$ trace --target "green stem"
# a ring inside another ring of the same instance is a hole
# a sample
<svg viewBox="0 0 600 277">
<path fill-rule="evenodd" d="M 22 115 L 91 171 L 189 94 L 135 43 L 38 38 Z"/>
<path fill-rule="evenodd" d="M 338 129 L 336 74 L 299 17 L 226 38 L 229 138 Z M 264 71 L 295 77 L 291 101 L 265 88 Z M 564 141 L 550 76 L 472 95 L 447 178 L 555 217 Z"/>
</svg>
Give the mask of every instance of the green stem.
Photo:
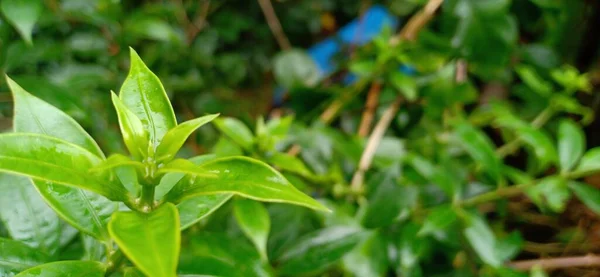
<svg viewBox="0 0 600 277">
<path fill-rule="evenodd" d="M 152 210 L 154 206 L 154 204 L 155 186 L 142 186 L 141 197 L 141 201 L 140 203 L 143 210 L 144 211 L 148 212 Z"/>
<path fill-rule="evenodd" d="M 506 187 L 499 188 L 493 191 L 481 194 L 457 203 L 460 206 L 476 206 L 476 205 L 493 201 L 504 198 L 506 198 L 522 194 L 525 190 L 533 186 L 536 182 L 531 183 L 518 185 L 514 186 Z"/>
<path fill-rule="evenodd" d="M 496 150 L 497 155 L 501 157 L 501 158 L 505 157 L 510 154 L 513 153 L 518 149 L 522 142 L 521 138 L 517 138 L 512 140 Z M 537 129 L 543 126 L 552 116 L 554 112 L 551 107 L 547 107 L 531 122 L 533 128 Z"/>
</svg>

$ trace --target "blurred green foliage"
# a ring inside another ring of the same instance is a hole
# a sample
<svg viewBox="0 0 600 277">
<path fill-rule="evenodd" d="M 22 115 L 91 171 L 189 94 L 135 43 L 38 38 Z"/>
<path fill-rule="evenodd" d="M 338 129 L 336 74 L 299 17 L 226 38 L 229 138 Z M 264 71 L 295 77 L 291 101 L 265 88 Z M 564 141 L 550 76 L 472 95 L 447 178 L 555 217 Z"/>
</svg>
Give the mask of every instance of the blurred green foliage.
<svg viewBox="0 0 600 277">
<path fill-rule="evenodd" d="M 183 233 L 179 272 L 183 274 L 235 276 L 546 276 L 542 267 L 519 271 L 510 266 L 510 261 L 548 256 L 531 245 L 560 245 L 559 254 L 584 254 L 597 246 L 590 223 L 582 227 L 577 225 L 585 205 L 586 220 L 597 223 L 600 206 L 599 186 L 585 178 L 600 171 L 600 149 L 594 112 L 598 107 L 597 78 L 600 44 L 590 36 L 595 31 L 600 3 L 578 0 L 447 0 L 414 39 L 391 43 L 398 35 L 389 29 L 367 45 L 345 49 L 349 55 L 338 57 L 338 72 L 317 83 L 315 69 L 302 49 L 330 35 L 370 4 L 381 3 L 405 23 L 429 1 L 419 0 L 375 1 L 317 0 L 272 1 L 277 15 L 294 49 L 279 50 L 258 3 L 243 1 L 75 1 L 26 1 L 0 0 L 0 69 L 31 92 L 68 113 L 90 131 L 106 151 L 126 152 L 118 136 L 117 120 L 112 111 L 109 90 L 117 90 L 129 67 L 127 46 L 133 47 L 163 82 L 180 121 L 209 113 L 223 113 L 212 128 L 203 128 L 186 144 L 186 158 L 211 151 L 217 156 L 245 155 L 260 159 L 279 169 L 296 187 L 318 199 L 333 211 L 332 215 L 279 204 L 252 206 L 258 217 L 245 217 L 238 211 L 247 204 L 235 198 L 210 215 L 189 220 L 194 224 Z M 403 101 L 380 142 L 359 189 L 351 185 L 369 136 L 357 135 L 364 111 L 371 111 L 377 121 L 398 96 Z M 54 238 L 52 247 L 22 239 L 0 224 L 0 235 L 20 240 L 55 257 L 91 257 L 94 250 L 83 237 Z M 12 104 L 6 84 L 0 84 L 2 127 L 9 130 Z M 274 109 L 271 104 L 275 86 L 287 87 L 288 97 L 283 108 Z M 7 227 L 16 212 L 4 208 L 0 194 L 0 217 Z M 341 103 L 339 113 L 325 121 L 321 115 L 333 103 Z M 339 81 L 346 72 L 357 74 L 358 81 L 348 86 Z M 364 106 L 373 90 L 378 94 L 376 107 Z M 397 71 L 402 65 L 414 68 L 414 74 Z M 21 192 L 38 198 L 32 189 Z M 579 276 L 560 271 L 557 276 Z"/>
</svg>

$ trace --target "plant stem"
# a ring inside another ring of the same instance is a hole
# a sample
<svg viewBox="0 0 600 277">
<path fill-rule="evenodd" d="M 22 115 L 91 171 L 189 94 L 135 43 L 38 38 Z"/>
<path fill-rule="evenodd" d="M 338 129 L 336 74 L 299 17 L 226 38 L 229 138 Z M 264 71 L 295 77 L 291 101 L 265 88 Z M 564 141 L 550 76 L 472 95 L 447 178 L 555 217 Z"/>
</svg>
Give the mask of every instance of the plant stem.
<svg viewBox="0 0 600 277">
<path fill-rule="evenodd" d="M 142 186 L 141 197 L 141 202 L 140 202 L 142 209 L 144 212 L 148 212 L 152 210 L 154 206 L 154 204 L 155 186 Z"/>
<path fill-rule="evenodd" d="M 537 259 L 533 260 L 517 261 L 509 263 L 508 266 L 521 271 L 528 271 L 533 267 L 537 265 L 544 270 L 549 270 L 565 268 L 574 267 L 600 267 L 600 257 L 590 253 L 584 256 L 567 257 L 551 258 Z"/>
<path fill-rule="evenodd" d="M 522 142 L 521 138 L 517 138 L 502 146 L 496 150 L 496 154 L 502 158 L 512 153 L 518 149 Z M 547 107 L 531 122 L 533 128 L 537 129 L 543 126 L 552 116 L 554 111 L 551 107 Z"/>
<path fill-rule="evenodd" d="M 522 194 L 524 190 L 536 184 L 533 182 L 531 183 L 518 185 L 514 186 L 506 187 L 499 188 L 493 191 L 481 194 L 465 200 L 458 202 L 458 205 L 463 206 L 473 206 L 493 201 L 498 199 L 511 197 Z"/>
</svg>

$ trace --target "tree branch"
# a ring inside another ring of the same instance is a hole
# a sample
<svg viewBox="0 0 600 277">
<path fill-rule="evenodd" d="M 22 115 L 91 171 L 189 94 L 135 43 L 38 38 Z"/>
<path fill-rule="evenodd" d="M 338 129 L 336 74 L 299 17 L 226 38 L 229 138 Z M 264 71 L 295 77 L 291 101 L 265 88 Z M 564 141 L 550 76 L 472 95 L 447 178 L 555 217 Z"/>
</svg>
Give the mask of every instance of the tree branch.
<svg viewBox="0 0 600 277">
<path fill-rule="evenodd" d="M 394 102 L 388 107 L 381 118 L 377 123 L 373 131 L 361 156 L 357 170 L 352 178 L 351 189 L 354 191 L 360 192 L 364 182 L 364 175 L 371 165 L 374 155 L 385 132 L 391 123 L 398 110 L 403 99 L 402 96 L 398 96 Z"/>
<path fill-rule="evenodd" d="M 552 270 L 564 268 L 579 267 L 600 267 L 600 257 L 590 253 L 584 256 L 563 257 L 553 258 L 548 258 L 529 260 L 510 262 L 508 265 L 514 269 L 522 271 L 526 271 L 530 270 L 533 266 L 537 265 L 546 270 Z"/>
<path fill-rule="evenodd" d="M 366 137 L 369 133 L 371 129 L 371 126 L 378 103 L 378 99 L 381 91 L 381 83 L 377 81 L 373 82 L 369 91 L 367 95 L 367 99 L 365 105 L 365 109 L 363 112 L 362 118 L 358 130 L 358 137 Z"/>
<path fill-rule="evenodd" d="M 270 0 L 257 0 L 260 6 L 267 21 L 268 25 L 277 41 L 281 49 L 286 50 L 290 49 L 291 45 L 283 30 L 279 20 L 277 17 Z"/>
</svg>

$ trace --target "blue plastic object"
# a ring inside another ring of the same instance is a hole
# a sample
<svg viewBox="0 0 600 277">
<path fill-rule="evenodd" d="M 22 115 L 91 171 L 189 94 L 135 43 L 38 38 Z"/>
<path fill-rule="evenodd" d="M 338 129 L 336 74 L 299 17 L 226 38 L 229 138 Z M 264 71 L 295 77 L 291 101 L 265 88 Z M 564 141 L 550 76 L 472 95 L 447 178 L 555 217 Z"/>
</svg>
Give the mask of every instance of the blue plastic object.
<svg viewBox="0 0 600 277">
<path fill-rule="evenodd" d="M 332 37 L 326 39 L 316 44 L 307 50 L 308 55 L 312 58 L 319 70 L 319 79 L 323 79 L 332 73 L 337 69 L 337 65 L 333 61 L 333 57 L 340 52 L 344 45 L 363 45 L 371 41 L 387 27 L 394 31 L 398 27 L 399 23 L 398 19 L 391 14 L 386 8 L 380 5 L 374 5 L 363 14 L 362 18 L 358 18 L 352 21 L 343 27 Z M 284 95 L 287 91 L 282 88 L 276 88 L 274 95 L 274 103 L 277 107 L 282 104 Z M 349 74 L 344 77 L 344 83 L 349 84 L 355 81 L 357 77 L 352 74 Z M 407 68 L 401 70 L 408 72 Z"/>
</svg>

